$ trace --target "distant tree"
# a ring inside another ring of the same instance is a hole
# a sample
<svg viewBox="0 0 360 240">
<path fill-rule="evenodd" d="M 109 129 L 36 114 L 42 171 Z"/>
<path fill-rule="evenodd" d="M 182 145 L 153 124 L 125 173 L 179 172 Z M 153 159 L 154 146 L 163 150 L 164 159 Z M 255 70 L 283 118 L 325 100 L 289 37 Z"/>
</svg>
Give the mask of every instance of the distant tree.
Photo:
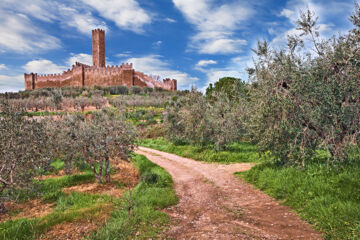
<svg viewBox="0 0 360 240">
<path fill-rule="evenodd" d="M 100 109 L 106 105 L 107 101 L 106 99 L 101 96 L 95 96 L 93 95 L 91 99 L 91 105 L 95 106 L 97 108 L 95 109 Z"/>
<path fill-rule="evenodd" d="M 142 88 L 138 86 L 135 86 L 131 87 L 131 93 L 136 94 L 140 94 L 142 92 Z"/>
<path fill-rule="evenodd" d="M 228 77 L 223 77 L 213 85 L 211 82 L 206 90 L 206 97 L 209 99 L 215 100 L 215 95 L 218 94 L 222 93 L 224 94 L 231 99 L 238 97 L 239 95 L 243 95 L 247 92 L 246 88 L 248 84 L 244 83 L 240 78 Z"/>
<path fill-rule="evenodd" d="M 90 105 L 90 103 L 89 98 L 85 97 L 79 97 L 75 98 L 74 102 L 76 107 L 79 109 L 81 109 L 81 111 L 83 111 L 86 109 L 84 108 Z"/>
<path fill-rule="evenodd" d="M 52 97 L 51 95 L 52 102 L 54 105 L 56 110 L 61 110 L 62 105 L 61 105 L 63 98 L 62 92 L 61 89 L 54 89 L 52 92 Z"/>
</svg>

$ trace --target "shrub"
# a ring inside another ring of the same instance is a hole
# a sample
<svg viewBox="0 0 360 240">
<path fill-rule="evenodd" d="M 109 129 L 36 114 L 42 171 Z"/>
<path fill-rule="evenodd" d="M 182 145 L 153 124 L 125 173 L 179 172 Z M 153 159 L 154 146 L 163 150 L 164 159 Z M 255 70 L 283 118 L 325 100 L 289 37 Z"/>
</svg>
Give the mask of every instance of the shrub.
<svg viewBox="0 0 360 240">
<path fill-rule="evenodd" d="M 107 101 L 106 99 L 100 96 L 95 96 L 93 95 L 91 99 L 91 105 L 95 106 L 97 108 L 95 109 L 100 109 L 106 105 Z"/>
<path fill-rule="evenodd" d="M 83 111 L 86 109 L 84 108 L 90 105 L 90 102 L 88 98 L 86 97 L 78 97 L 76 98 L 75 98 L 74 102 L 76 107 L 79 109 L 81 109 Z"/>
<path fill-rule="evenodd" d="M 300 164 L 304 166 L 307 160 L 309 162 L 317 149 L 323 149 L 331 154 L 331 163 L 337 163 L 349 160 L 349 150 L 355 145 L 358 149 L 360 141 L 360 114 L 358 110 L 360 106 L 360 86 L 358 80 L 358 74 L 360 70 L 360 65 L 356 63 L 360 57 L 360 53 L 353 49 L 358 49 L 360 38 L 360 7 L 356 4 L 356 13 L 350 18 L 357 28 L 343 36 L 335 37 L 328 41 L 321 41 L 318 37 L 316 19 L 311 11 L 302 12 L 297 28 L 303 33 L 299 36 L 288 36 L 288 49 L 283 49 L 279 51 L 269 48 L 267 42 L 259 42 L 256 52 L 258 59 L 255 63 L 255 69 L 251 70 L 254 81 L 252 95 L 253 104 L 252 111 L 249 115 L 249 127 L 250 133 L 263 151 L 271 151 L 282 164 Z M 310 36 L 313 48 L 308 52 L 304 45 L 302 36 Z M 304 51 L 307 57 L 302 54 Z"/>
<path fill-rule="evenodd" d="M 138 86 L 135 86 L 131 87 L 131 93 L 134 94 L 138 94 L 142 93 L 142 88 Z"/>
</svg>

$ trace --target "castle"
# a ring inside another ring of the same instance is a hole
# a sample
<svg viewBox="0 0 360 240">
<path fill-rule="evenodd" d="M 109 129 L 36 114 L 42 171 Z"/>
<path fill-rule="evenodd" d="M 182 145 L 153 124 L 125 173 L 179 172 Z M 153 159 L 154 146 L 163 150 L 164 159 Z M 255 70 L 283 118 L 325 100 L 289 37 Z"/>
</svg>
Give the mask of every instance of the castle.
<svg viewBox="0 0 360 240">
<path fill-rule="evenodd" d="M 76 87 L 105 86 L 111 86 L 124 85 L 129 87 L 134 86 L 155 88 L 155 87 L 173 91 L 177 90 L 177 80 L 167 78 L 162 81 L 155 80 L 150 76 L 134 70 L 132 64 L 124 63 L 119 66 L 105 66 L 105 31 L 100 29 L 92 30 L 92 48 L 93 66 L 88 65 L 76 62 L 71 68 L 61 74 L 53 74 L 41 75 L 36 73 L 24 74 L 25 82 L 25 89 L 30 90 L 49 87 L 52 88 L 69 86 Z"/>
</svg>

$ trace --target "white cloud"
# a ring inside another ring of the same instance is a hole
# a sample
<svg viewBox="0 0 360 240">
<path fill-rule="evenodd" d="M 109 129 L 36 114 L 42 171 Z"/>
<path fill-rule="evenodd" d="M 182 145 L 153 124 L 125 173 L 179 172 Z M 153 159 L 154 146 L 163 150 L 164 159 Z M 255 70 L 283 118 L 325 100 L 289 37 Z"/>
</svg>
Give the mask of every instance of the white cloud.
<svg viewBox="0 0 360 240">
<path fill-rule="evenodd" d="M 0 91 L 1 93 L 8 92 L 16 92 L 20 90 L 24 90 L 25 86 L 24 85 L 24 75 L 22 74 L 20 75 L 0 75 Z"/>
<path fill-rule="evenodd" d="M 60 73 L 68 69 L 66 66 L 64 66 L 58 65 L 49 60 L 45 59 L 42 59 L 38 60 L 34 60 L 27 63 L 23 66 L 23 68 L 27 73 L 34 72 L 32 73 L 47 74 Z"/>
<path fill-rule="evenodd" d="M 58 8 L 60 16 L 58 17 L 61 22 L 67 26 L 76 28 L 78 31 L 84 34 L 90 35 L 92 33 L 91 30 L 99 28 L 107 31 L 108 29 L 106 23 L 94 17 L 91 12 L 88 11 L 83 13 L 80 13 L 80 11 L 76 9 L 67 7 L 61 4 L 59 4 Z"/>
<path fill-rule="evenodd" d="M 154 42 L 153 45 L 155 47 L 160 47 L 162 45 L 162 41 L 159 40 L 159 41 Z"/>
<path fill-rule="evenodd" d="M 223 68 L 217 68 L 205 69 L 207 70 L 203 72 L 207 74 L 206 75 L 207 79 L 203 86 L 200 89 L 200 91 L 205 92 L 206 88 L 208 87 L 210 83 L 214 83 L 213 84 L 223 77 L 230 77 L 241 78 L 245 82 L 248 78 L 248 74 L 247 76 L 246 68 L 250 67 L 254 67 L 253 66 L 252 56 L 239 56 L 231 59 L 227 65 Z"/>
<path fill-rule="evenodd" d="M 158 75 L 162 78 L 168 78 L 177 79 L 179 89 L 180 88 L 188 88 L 200 79 L 196 77 L 192 77 L 189 75 L 187 73 L 172 69 L 169 63 L 163 60 L 161 56 L 157 55 L 149 55 L 144 57 L 134 58 L 130 58 L 125 61 L 133 64 L 135 70 L 143 72 L 147 74 Z"/>
<path fill-rule="evenodd" d="M 143 32 L 144 25 L 151 23 L 151 16 L 142 8 L 140 6 L 136 0 L 83 0 L 83 3 L 87 4 L 97 10 L 101 16 L 114 22 L 119 28 L 129 30 L 134 32 L 139 33 Z"/>
<path fill-rule="evenodd" d="M 115 55 L 116 57 L 121 58 L 130 57 L 132 53 L 131 51 L 126 51 L 122 53 L 120 53 Z"/>
<path fill-rule="evenodd" d="M 166 21 L 170 23 L 175 23 L 178 22 L 174 19 L 170 18 L 165 18 L 165 22 Z"/>
<path fill-rule="evenodd" d="M 13 15 L 13 12 L 20 13 L 26 16 L 35 18 L 50 23 L 59 22 L 61 27 L 66 28 L 70 27 L 74 27 L 79 32 L 89 35 L 91 34 L 91 30 L 97 28 L 101 28 L 107 30 L 106 22 L 100 21 L 97 17 L 96 19 L 90 11 L 93 9 L 87 8 L 83 5 L 79 5 L 76 0 L 55 1 L 37 0 L 27 0 L 17 1 L 9 0 L 5 0 L 0 7 L 3 11 Z"/>
<path fill-rule="evenodd" d="M 343 16 L 349 16 L 353 8 L 353 1 L 349 0 L 340 1 L 336 1 L 332 0 L 320 2 L 321 1 L 305 0 L 291 0 L 286 3 L 286 7 L 282 9 L 279 15 L 285 17 L 291 25 L 287 28 L 283 28 L 284 24 L 276 29 L 269 29 L 269 32 L 278 32 L 274 36 L 273 40 L 271 41 L 271 45 L 275 47 L 284 47 L 287 41 L 287 35 L 299 34 L 301 32 L 296 29 L 296 23 L 300 16 L 300 11 L 305 11 L 308 9 L 313 12 L 318 18 L 318 30 L 321 36 L 325 38 L 329 38 L 333 35 L 348 30 L 348 25 L 344 23 L 336 23 L 337 27 L 331 22 L 335 19 L 348 19 Z M 306 46 L 310 46 L 309 39 L 305 39 Z"/>
<path fill-rule="evenodd" d="M 72 66 L 75 62 L 78 62 L 89 65 L 93 65 L 92 59 L 92 55 L 83 53 L 78 54 L 74 54 L 72 53 L 70 58 L 66 61 L 68 66 Z"/>
<path fill-rule="evenodd" d="M 290 19 L 291 17 L 295 15 L 295 12 L 292 10 L 291 10 L 284 8 L 280 14 L 280 15 Z"/>
<path fill-rule="evenodd" d="M 8 69 L 6 65 L 4 64 L 0 64 L 0 70 L 3 70 Z"/>
<path fill-rule="evenodd" d="M 196 67 L 205 67 L 212 64 L 217 64 L 217 61 L 211 60 L 200 60 L 196 65 Z"/>
<path fill-rule="evenodd" d="M 33 22 L 26 16 L 22 14 L 17 14 L 9 12 L 4 11 L 0 9 L 0 51 L 13 51 L 26 54 L 35 52 L 45 50 L 55 49 L 60 47 L 60 40 L 54 37 L 47 34 L 43 31 L 35 26 Z"/>
<path fill-rule="evenodd" d="M 235 31 L 241 29 L 245 21 L 249 19 L 253 12 L 253 10 L 243 3 L 236 2 L 220 5 L 216 5 L 214 1 L 199 0 L 195 1 L 191 0 L 172 0 L 176 7 L 180 10 L 187 20 L 189 22 L 195 26 L 197 32 L 191 39 L 190 47 L 196 49 L 199 53 L 210 54 L 228 54 L 241 52 L 242 47 L 246 44 L 246 41 L 242 39 L 238 39 L 235 34 Z"/>
</svg>

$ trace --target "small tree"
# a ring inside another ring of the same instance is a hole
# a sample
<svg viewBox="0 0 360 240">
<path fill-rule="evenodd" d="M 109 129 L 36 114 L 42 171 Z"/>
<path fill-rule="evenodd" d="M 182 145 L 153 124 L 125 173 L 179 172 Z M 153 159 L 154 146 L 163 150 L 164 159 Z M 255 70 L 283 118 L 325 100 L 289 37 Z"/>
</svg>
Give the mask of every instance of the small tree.
<svg viewBox="0 0 360 240">
<path fill-rule="evenodd" d="M 135 86 L 131 87 L 131 93 L 134 94 L 140 94 L 142 92 L 142 88 L 138 86 Z"/>
<path fill-rule="evenodd" d="M 91 99 L 91 105 L 95 106 L 97 108 L 95 109 L 100 109 L 106 105 L 107 101 L 106 99 L 101 96 L 95 96 L 93 95 Z"/>
<path fill-rule="evenodd" d="M 11 108 L 7 102 L 3 102 L 1 107 L 2 111 L 2 115 L 0 119 L 0 195 L 3 195 L 5 189 L 6 190 L 11 191 L 17 189 L 27 187 L 31 185 L 33 176 L 39 173 L 41 169 L 45 168 L 49 164 L 50 156 L 47 146 L 47 134 L 44 130 L 44 126 L 43 122 L 27 118 L 24 117 L 24 112 Z M 0 202 L 0 211 L 4 209 L 3 203 Z"/>
<path fill-rule="evenodd" d="M 52 95 L 51 98 L 52 102 L 54 105 L 56 110 L 61 110 L 62 105 L 61 105 L 63 98 L 61 89 L 55 89 L 52 91 Z"/>
<path fill-rule="evenodd" d="M 82 112 L 83 111 L 86 109 L 84 108 L 90 105 L 89 99 L 86 97 L 77 97 L 76 99 L 75 97 L 74 103 L 75 101 L 75 105 L 79 110 L 80 108 Z"/>
<path fill-rule="evenodd" d="M 88 119 L 81 123 L 80 130 L 79 132 L 82 145 L 82 149 L 86 161 L 90 164 L 98 183 L 102 182 L 102 177 L 104 172 L 106 182 L 110 182 L 110 159 L 119 156 L 124 160 L 127 160 L 134 147 L 136 131 L 132 125 L 128 124 L 122 116 L 118 116 L 112 112 L 104 112 L 95 113 L 90 121 Z"/>
<path fill-rule="evenodd" d="M 65 163 L 65 170 L 66 174 L 71 174 L 73 170 L 75 156 L 78 155 L 81 150 L 81 142 L 79 130 L 81 124 L 84 120 L 83 116 L 79 114 L 69 114 L 60 117 L 62 118 L 55 120 L 48 120 L 48 130 L 52 135 L 53 150 L 57 151 L 57 155 L 63 158 Z"/>
</svg>

